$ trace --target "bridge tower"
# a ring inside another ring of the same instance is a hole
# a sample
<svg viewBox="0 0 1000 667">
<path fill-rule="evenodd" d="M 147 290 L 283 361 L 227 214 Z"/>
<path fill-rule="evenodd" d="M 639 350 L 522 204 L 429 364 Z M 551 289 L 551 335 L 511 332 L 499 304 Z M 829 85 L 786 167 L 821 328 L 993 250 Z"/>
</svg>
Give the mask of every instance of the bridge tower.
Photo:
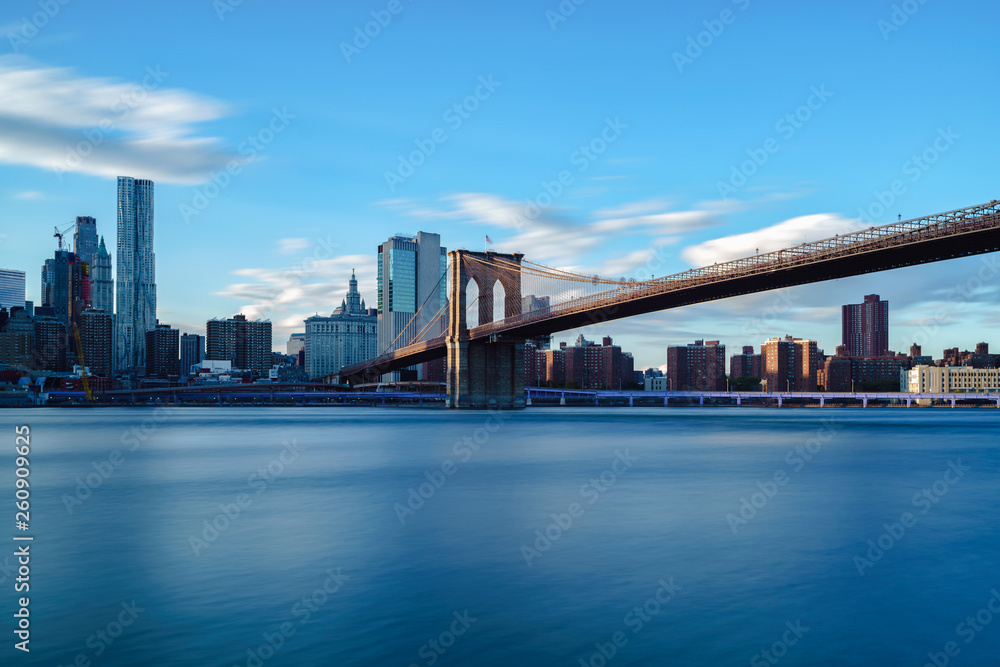
<svg viewBox="0 0 1000 667">
<path fill-rule="evenodd" d="M 479 327 L 522 312 L 521 277 L 521 255 L 458 250 L 449 252 L 449 324 L 446 341 L 447 349 L 447 405 L 451 408 L 482 409 L 516 409 L 525 407 L 524 386 L 524 340 L 496 335 L 473 338 L 467 324 L 467 286 L 474 280 L 479 290 L 478 305 Z M 504 313 L 494 313 L 494 291 L 498 282 L 504 289 Z"/>
</svg>

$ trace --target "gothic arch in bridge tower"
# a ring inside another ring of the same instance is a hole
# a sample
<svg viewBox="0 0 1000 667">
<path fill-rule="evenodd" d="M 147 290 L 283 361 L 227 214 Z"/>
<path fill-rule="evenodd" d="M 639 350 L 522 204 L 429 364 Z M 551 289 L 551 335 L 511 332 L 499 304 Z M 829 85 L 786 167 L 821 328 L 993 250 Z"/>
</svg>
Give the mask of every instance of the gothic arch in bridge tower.
<svg viewBox="0 0 1000 667">
<path fill-rule="evenodd" d="M 521 255 L 457 250 L 449 253 L 449 320 L 447 340 L 447 366 L 448 406 L 458 408 L 524 408 L 524 341 L 507 337 L 484 336 L 472 341 L 467 313 L 472 304 L 469 299 L 470 285 L 478 292 L 476 325 L 480 327 L 521 313 Z"/>
<path fill-rule="evenodd" d="M 449 334 L 467 338 L 469 328 L 466 313 L 471 304 L 468 294 L 468 286 L 473 282 L 478 290 L 476 308 L 478 314 L 477 327 L 522 313 L 520 264 L 523 255 L 488 252 L 483 253 L 458 250 L 449 253 L 451 275 L 449 301 L 452 305 L 449 320 Z M 495 298 L 498 292 L 502 292 L 503 312 L 496 313 Z"/>
<path fill-rule="evenodd" d="M 471 279 L 467 281 L 465 290 L 466 294 L 467 306 L 464 312 L 467 320 L 467 327 L 472 328 L 476 327 L 480 322 L 480 314 L 478 308 L 478 301 L 480 294 L 480 289 L 477 281 Z"/>
</svg>

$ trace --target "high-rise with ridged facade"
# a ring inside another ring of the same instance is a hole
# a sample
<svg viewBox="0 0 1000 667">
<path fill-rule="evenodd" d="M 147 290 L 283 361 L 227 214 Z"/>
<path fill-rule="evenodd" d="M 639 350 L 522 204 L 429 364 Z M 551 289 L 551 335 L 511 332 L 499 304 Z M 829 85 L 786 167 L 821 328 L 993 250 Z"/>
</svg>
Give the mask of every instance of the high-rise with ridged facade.
<svg viewBox="0 0 1000 667">
<path fill-rule="evenodd" d="M 116 298 L 115 328 L 116 332 L 116 371 L 127 373 L 133 371 L 141 373 L 146 365 L 146 332 L 154 329 L 156 324 L 155 256 L 153 251 L 154 229 L 154 183 L 150 180 L 119 176 L 117 180 L 118 196 L 117 227 Z"/>
</svg>

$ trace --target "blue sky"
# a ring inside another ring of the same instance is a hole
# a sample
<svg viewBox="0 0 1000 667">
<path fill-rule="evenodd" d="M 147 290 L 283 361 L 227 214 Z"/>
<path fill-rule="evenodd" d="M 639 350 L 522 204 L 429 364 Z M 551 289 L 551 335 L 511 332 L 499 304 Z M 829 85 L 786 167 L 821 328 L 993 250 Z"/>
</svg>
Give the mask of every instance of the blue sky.
<svg viewBox="0 0 1000 667">
<path fill-rule="evenodd" d="M 994 162 L 1000 140 L 995 33 L 1000 7 L 987 1 L 791 3 L 750 0 L 703 2 L 434 2 L 410 0 L 341 3 L 204 0 L 156 5 L 70 0 L 64 4 L 8 0 L 0 17 L 0 266 L 28 272 L 28 298 L 38 299 L 40 266 L 56 247 L 51 228 L 68 226 L 77 215 L 94 215 L 114 257 L 116 174 L 155 180 L 158 318 L 185 331 L 203 332 L 205 319 L 242 312 L 273 319 L 278 350 L 306 316 L 339 306 L 352 268 L 357 270 L 363 297 L 374 303 L 376 245 L 395 232 L 438 231 L 449 248 L 481 249 L 487 233 L 500 251 L 520 251 L 539 263 L 606 275 L 649 278 L 763 249 L 999 199 Z M 891 346 L 901 351 L 916 339 L 932 354 L 985 340 L 997 347 L 999 276 L 976 283 L 980 257 L 730 300 L 590 327 L 583 332 L 589 339 L 611 334 L 644 367 L 665 364 L 667 345 L 718 338 L 734 349 L 785 333 L 817 339 L 830 354 L 839 343 L 840 307 L 874 291 L 890 301 Z M 539 211 L 525 208 L 566 170 L 572 181 Z M 356 35 L 377 18 L 392 17 L 367 43 Z M 588 155 L 578 151 L 603 135 L 614 140 Z M 399 162 L 424 145 L 411 175 Z"/>
</svg>

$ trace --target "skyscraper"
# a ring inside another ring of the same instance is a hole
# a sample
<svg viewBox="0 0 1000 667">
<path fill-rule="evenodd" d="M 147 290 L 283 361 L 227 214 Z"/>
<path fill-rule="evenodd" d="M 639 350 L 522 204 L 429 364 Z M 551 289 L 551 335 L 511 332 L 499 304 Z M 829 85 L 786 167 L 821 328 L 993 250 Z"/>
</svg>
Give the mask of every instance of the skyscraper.
<svg viewBox="0 0 1000 667">
<path fill-rule="evenodd" d="M 24 307 L 25 303 L 25 272 L 11 269 L 0 269 L 0 306 L 9 309 L 15 307 Z"/>
<path fill-rule="evenodd" d="M 102 235 L 94 257 L 94 263 L 90 265 L 91 294 L 92 306 L 95 310 L 101 310 L 110 315 L 114 312 L 114 301 L 113 297 L 114 289 L 112 274 L 112 265 L 110 255 L 107 250 Z"/>
<path fill-rule="evenodd" d="M 156 321 L 155 257 L 153 250 L 154 218 L 154 186 L 153 181 L 128 177 L 118 177 L 117 250 L 116 275 L 116 368 L 120 373 L 145 368 L 145 332 L 155 329 Z"/>
<path fill-rule="evenodd" d="M 887 355 L 889 347 L 889 325 L 888 320 L 889 306 L 888 301 L 881 300 L 878 294 L 865 295 L 862 304 L 850 304 L 842 306 L 842 344 L 847 346 L 850 357 L 874 357 Z"/>
<path fill-rule="evenodd" d="M 98 239 L 96 229 L 96 222 L 95 218 L 87 216 L 78 216 L 76 219 L 76 225 L 73 240 L 73 252 L 84 261 L 93 266 L 98 247 Z"/>
<path fill-rule="evenodd" d="M 395 235 L 378 246 L 378 267 L 377 277 L 378 319 L 377 350 L 379 354 L 415 342 L 415 337 L 422 332 L 421 338 L 425 339 L 442 334 L 446 315 L 442 310 L 447 298 L 447 250 L 441 246 L 439 234 L 420 232 L 415 237 Z M 387 381 L 400 380 L 399 372 L 382 376 Z M 414 318 L 419 309 L 420 315 Z"/>
<path fill-rule="evenodd" d="M 52 315 L 61 323 L 64 336 L 61 345 L 64 354 L 69 354 L 73 360 L 77 357 L 74 324 L 78 325 L 81 313 L 90 306 L 90 287 L 88 273 L 89 267 L 72 252 L 57 250 L 52 258 L 46 260 L 41 270 L 41 283 L 42 305 L 52 309 Z"/>
</svg>

